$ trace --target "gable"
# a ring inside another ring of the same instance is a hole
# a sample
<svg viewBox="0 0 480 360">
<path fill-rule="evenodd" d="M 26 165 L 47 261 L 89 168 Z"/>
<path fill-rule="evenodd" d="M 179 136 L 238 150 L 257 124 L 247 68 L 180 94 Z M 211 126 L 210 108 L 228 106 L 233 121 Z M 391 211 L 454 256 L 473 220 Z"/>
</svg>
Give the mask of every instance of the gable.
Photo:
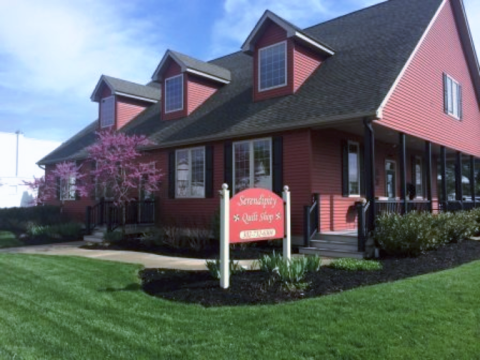
<svg viewBox="0 0 480 360">
<path fill-rule="evenodd" d="M 451 1 L 446 1 L 440 10 L 431 27 L 383 110 L 382 117 L 379 123 L 410 135 L 424 138 L 434 143 L 443 144 L 450 148 L 480 157 L 480 115 L 475 88 L 465 54 Z M 444 113 L 443 73 L 448 74 L 461 84 L 462 88 L 463 108 L 463 117 L 461 121 Z"/>
</svg>

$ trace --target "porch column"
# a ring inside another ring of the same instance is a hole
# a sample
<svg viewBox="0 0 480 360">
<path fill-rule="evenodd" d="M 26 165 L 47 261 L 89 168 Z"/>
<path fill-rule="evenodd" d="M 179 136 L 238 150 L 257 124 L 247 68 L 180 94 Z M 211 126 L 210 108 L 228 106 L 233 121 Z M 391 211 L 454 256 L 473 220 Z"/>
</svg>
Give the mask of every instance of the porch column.
<svg viewBox="0 0 480 360">
<path fill-rule="evenodd" d="M 441 146 L 441 175 L 442 179 L 441 186 L 442 196 L 444 204 L 443 211 L 448 211 L 447 187 L 446 172 L 446 150 L 445 146 Z"/>
<path fill-rule="evenodd" d="M 429 209 L 431 213 L 433 208 L 432 187 L 432 146 L 431 142 L 427 141 L 425 143 L 425 150 L 426 178 L 426 193 L 427 199 L 429 202 Z"/>
<path fill-rule="evenodd" d="M 470 156 L 470 185 L 472 200 L 473 204 L 473 208 L 476 208 L 476 196 L 475 191 L 476 193 L 475 174 L 475 158 L 474 156 Z"/>
<path fill-rule="evenodd" d="M 364 155 L 365 177 L 365 193 L 366 199 L 370 204 L 368 211 L 368 223 L 367 225 L 369 230 L 373 230 L 375 222 L 376 207 L 375 200 L 375 139 L 372 121 L 368 119 L 364 119 Z"/>
<path fill-rule="evenodd" d="M 463 178 L 462 171 L 462 156 L 461 152 L 457 151 L 456 155 L 455 168 L 455 178 L 456 200 L 458 201 L 462 201 L 463 199 L 462 178 Z"/>
<path fill-rule="evenodd" d="M 400 192 L 402 204 L 403 204 L 402 209 L 402 213 L 404 214 L 408 212 L 407 193 L 407 185 L 406 162 L 406 137 L 404 133 L 399 133 L 399 149 L 400 171 L 400 178 L 401 192 Z"/>
</svg>

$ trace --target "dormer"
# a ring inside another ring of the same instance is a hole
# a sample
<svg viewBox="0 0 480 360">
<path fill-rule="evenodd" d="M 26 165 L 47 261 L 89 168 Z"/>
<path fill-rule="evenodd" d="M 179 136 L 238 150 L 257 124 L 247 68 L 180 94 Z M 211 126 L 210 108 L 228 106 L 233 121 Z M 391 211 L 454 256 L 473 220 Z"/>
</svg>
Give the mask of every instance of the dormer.
<svg viewBox="0 0 480 360">
<path fill-rule="evenodd" d="M 327 58 L 334 55 L 333 49 L 318 40 L 275 14 L 267 10 L 261 18 L 242 46 L 243 52 L 253 56 L 253 95 L 254 101 L 258 101 L 292 94 L 298 91 L 303 84 L 320 66 Z"/>
<path fill-rule="evenodd" d="M 230 83 L 231 79 L 231 74 L 229 70 L 210 63 L 201 61 L 180 53 L 174 51 L 168 50 L 152 76 L 152 80 L 161 84 L 162 92 L 162 108 L 161 112 L 163 120 L 170 120 L 177 119 L 188 116 L 213 95 L 223 86 Z"/>
<path fill-rule="evenodd" d="M 104 75 L 102 75 L 91 97 L 91 100 L 99 103 L 99 129 L 109 129 L 118 130 L 127 124 L 148 107 L 158 102 L 161 96 L 161 90 L 157 84 L 153 83 L 147 85 L 143 85 L 119 79 Z"/>
</svg>

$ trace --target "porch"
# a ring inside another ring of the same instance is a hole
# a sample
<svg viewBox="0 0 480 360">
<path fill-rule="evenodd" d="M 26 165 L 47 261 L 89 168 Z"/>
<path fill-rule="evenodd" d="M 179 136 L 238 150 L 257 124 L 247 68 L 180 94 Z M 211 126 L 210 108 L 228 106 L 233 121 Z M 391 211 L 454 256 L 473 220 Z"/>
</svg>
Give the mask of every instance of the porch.
<svg viewBox="0 0 480 360">
<path fill-rule="evenodd" d="M 381 213 L 393 213 L 404 214 L 412 211 L 423 212 L 434 212 L 469 210 L 480 206 L 477 196 L 477 179 L 480 174 L 476 158 L 434 143 L 398 132 L 368 120 L 365 120 L 343 126 L 337 126 L 334 130 L 356 139 L 362 148 L 360 162 L 362 182 L 360 196 L 350 196 L 343 191 L 341 195 L 337 192 L 324 194 L 320 192 L 313 194 L 311 204 L 304 205 L 304 232 L 302 253 L 312 253 L 334 257 L 363 257 L 367 248 L 368 239 L 375 226 L 375 220 Z M 345 168 L 345 156 L 341 167 Z M 351 177 L 350 169 L 345 170 Z"/>
</svg>

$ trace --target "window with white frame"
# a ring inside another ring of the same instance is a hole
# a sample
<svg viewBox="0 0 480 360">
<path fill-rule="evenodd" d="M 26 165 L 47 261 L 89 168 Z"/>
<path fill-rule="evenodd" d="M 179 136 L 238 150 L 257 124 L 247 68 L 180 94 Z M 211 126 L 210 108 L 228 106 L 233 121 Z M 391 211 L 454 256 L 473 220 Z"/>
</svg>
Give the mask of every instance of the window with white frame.
<svg viewBox="0 0 480 360">
<path fill-rule="evenodd" d="M 461 97 L 462 97 L 460 84 L 451 77 L 445 74 L 445 85 L 446 89 L 445 90 L 446 96 L 445 100 L 446 102 L 445 107 L 447 114 L 459 119 L 461 118 L 461 108 L 462 104 Z"/>
<path fill-rule="evenodd" d="M 205 147 L 199 148 L 176 150 L 176 198 L 201 198 L 205 197 Z"/>
<path fill-rule="evenodd" d="M 172 77 L 165 79 L 165 113 L 170 113 L 176 111 L 183 110 L 184 101 L 183 96 L 184 96 L 183 91 L 183 74 Z"/>
<path fill-rule="evenodd" d="M 285 41 L 280 43 L 259 49 L 258 78 L 259 76 L 259 91 L 269 90 L 287 85 L 287 46 Z"/>
<path fill-rule="evenodd" d="M 104 98 L 101 100 L 100 107 L 100 115 L 101 127 L 103 128 L 111 126 L 114 124 L 115 102 L 115 98 L 114 96 L 111 96 Z"/>
<path fill-rule="evenodd" d="M 237 193 L 248 188 L 263 188 L 272 190 L 272 159 L 271 138 L 267 139 L 262 139 L 238 142 L 233 144 L 233 160 L 234 168 L 233 172 L 234 192 Z"/>
<path fill-rule="evenodd" d="M 415 157 L 414 160 L 415 161 L 414 168 L 415 172 L 414 179 L 415 191 L 416 197 L 422 197 L 423 195 L 423 174 L 422 161 L 421 157 Z"/>
<path fill-rule="evenodd" d="M 360 196 L 360 157 L 359 144 L 354 142 L 348 142 L 348 187 L 350 196 Z"/>
<path fill-rule="evenodd" d="M 60 182 L 60 200 L 64 201 L 67 200 L 75 200 L 76 196 L 76 189 L 75 185 L 76 183 L 76 179 L 73 175 L 68 179 L 62 179 Z"/>
</svg>

